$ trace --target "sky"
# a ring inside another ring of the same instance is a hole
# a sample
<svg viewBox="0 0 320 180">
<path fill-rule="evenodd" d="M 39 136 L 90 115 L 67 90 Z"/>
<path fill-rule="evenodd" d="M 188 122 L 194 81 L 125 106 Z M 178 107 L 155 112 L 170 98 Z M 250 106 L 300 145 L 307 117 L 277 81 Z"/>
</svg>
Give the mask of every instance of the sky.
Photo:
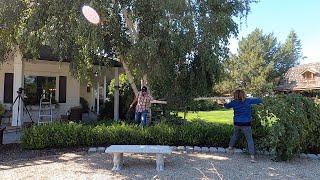
<svg viewBox="0 0 320 180">
<path fill-rule="evenodd" d="M 305 57 L 301 60 L 301 64 L 320 62 L 320 0 L 260 0 L 260 2 L 251 4 L 251 11 L 248 15 L 247 20 L 242 20 L 242 24 L 239 29 L 239 37 L 230 39 L 230 43 L 229 47 L 232 53 L 236 53 L 237 51 L 239 39 L 246 36 L 256 28 L 262 29 L 264 34 L 274 33 L 275 37 L 282 43 L 284 43 L 287 36 L 292 29 L 297 33 L 298 37 L 301 41 L 302 47 L 302 52 Z"/>
</svg>

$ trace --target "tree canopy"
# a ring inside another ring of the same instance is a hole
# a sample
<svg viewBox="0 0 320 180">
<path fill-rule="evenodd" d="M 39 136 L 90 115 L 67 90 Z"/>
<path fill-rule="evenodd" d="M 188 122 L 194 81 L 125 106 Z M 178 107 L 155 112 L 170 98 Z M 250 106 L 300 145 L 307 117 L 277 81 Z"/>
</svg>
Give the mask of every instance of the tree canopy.
<svg viewBox="0 0 320 180">
<path fill-rule="evenodd" d="M 101 0 L 75 0 L 71 1 L 59 0 L 18 0 L 6 1 L 2 0 L 0 6 L 0 23 L 3 27 L 0 32 L 0 57 L 4 57 L 17 45 L 23 54 L 31 54 L 35 58 L 39 56 L 39 48 L 44 45 L 50 46 L 60 59 L 71 59 L 70 69 L 74 76 L 81 80 L 92 80 L 92 73 L 97 70 L 93 63 L 98 53 L 111 58 L 116 57 L 128 63 L 131 69 L 140 77 L 144 74 L 148 74 L 149 82 L 156 97 L 168 98 L 173 101 L 179 101 L 181 105 L 193 97 L 210 93 L 214 84 L 218 81 L 221 73 L 222 62 L 228 55 L 228 39 L 232 36 L 236 36 L 238 32 L 238 24 L 234 21 L 235 17 L 241 18 L 246 16 L 249 11 L 249 5 L 254 0 L 162 0 L 115 0 L 111 1 Z M 84 4 L 88 4 L 97 10 L 103 20 L 98 27 L 87 22 L 81 13 L 81 8 Z M 138 34 L 137 38 L 132 38 L 132 32 L 126 20 L 125 15 L 133 22 L 134 28 Z M 107 58 L 98 58 L 101 64 L 109 62 Z"/>
<path fill-rule="evenodd" d="M 215 87 L 216 91 L 223 93 L 229 93 L 238 88 L 245 89 L 248 93 L 259 94 L 268 93 L 272 92 L 279 81 L 288 69 L 298 64 L 301 57 L 302 57 L 301 50 L 301 43 L 294 31 L 290 32 L 285 42 L 283 43 L 278 42 L 276 38 L 273 34 L 263 34 L 263 30 L 256 29 L 246 37 L 240 40 L 239 43 L 238 53 L 231 56 L 224 65 L 225 72 L 224 73 L 224 77 L 220 84 Z"/>
</svg>

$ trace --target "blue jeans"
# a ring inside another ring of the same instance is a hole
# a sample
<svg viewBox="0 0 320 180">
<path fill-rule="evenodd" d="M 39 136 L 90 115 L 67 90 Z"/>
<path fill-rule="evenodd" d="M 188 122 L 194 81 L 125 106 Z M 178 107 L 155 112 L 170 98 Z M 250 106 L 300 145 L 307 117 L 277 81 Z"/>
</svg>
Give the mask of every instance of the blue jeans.
<svg viewBox="0 0 320 180">
<path fill-rule="evenodd" d="M 135 120 L 136 122 L 141 124 L 142 126 L 146 126 L 147 122 L 148 114 L 148 110 L 146 110 L 142 112 L 135 112 Z"/>
<path fill-rule="evenodd" d="M 239 136 L 241 130 L 244 134 L 247 142 L 248 148 L 248 150 L 251 155 L 254 155 L 255 153 L 254 143 L 252 135 L 252 131 L 251 126 L 234 126 L 234 131 L 232 136 L 230 140 L 229 147 L 234 147 Z"/>
</svg>

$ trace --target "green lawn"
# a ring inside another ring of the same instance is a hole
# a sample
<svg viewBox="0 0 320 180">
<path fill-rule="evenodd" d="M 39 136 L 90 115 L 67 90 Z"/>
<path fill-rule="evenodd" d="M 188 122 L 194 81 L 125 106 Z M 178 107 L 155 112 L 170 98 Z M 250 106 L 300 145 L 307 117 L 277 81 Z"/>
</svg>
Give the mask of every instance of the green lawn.
<svg viewBox="0 0 320 180">
<path fill-rule="evenodd" d="M 190 112 L 188 113 L 186 118 L 191 121 L 194 119 L 201 119 L 210 122 L 220 123 L 227 124 L 232 124 L 233 122 L 233 110 L 222 110 L 218 111 L 208 111 Z M 183 117 L 183 113 L 179 113 L 179 117 Z"/>
</svg>

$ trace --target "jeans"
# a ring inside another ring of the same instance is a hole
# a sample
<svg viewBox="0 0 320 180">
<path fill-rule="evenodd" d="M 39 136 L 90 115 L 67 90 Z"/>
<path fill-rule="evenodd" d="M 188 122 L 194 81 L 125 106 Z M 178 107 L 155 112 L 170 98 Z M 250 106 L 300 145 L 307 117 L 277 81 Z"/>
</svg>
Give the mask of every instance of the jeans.
<svg viewBox="0 0 320 180">
<path fill-rule="evenodd" d="M 146 110 L 142 112 L 135 112 L 135 120 L 136 122 L 141 124 L 142 126 L 146 126 L 147 122 L 148 114 L 148 110 Z"/>
<path fill-rule="evenodd" d="M 234 131 L 232 136 L 230 140 L 229 147 L 234 147 L 239 136 L 241 130 L 244 134 L 247 142 L 248 148 L 248 150 L 251 155 L 253 155 L 255 154 L 254 143 L 252 135 L 252 131 L 251 126 L 234 126 Z"/>
</svg>

